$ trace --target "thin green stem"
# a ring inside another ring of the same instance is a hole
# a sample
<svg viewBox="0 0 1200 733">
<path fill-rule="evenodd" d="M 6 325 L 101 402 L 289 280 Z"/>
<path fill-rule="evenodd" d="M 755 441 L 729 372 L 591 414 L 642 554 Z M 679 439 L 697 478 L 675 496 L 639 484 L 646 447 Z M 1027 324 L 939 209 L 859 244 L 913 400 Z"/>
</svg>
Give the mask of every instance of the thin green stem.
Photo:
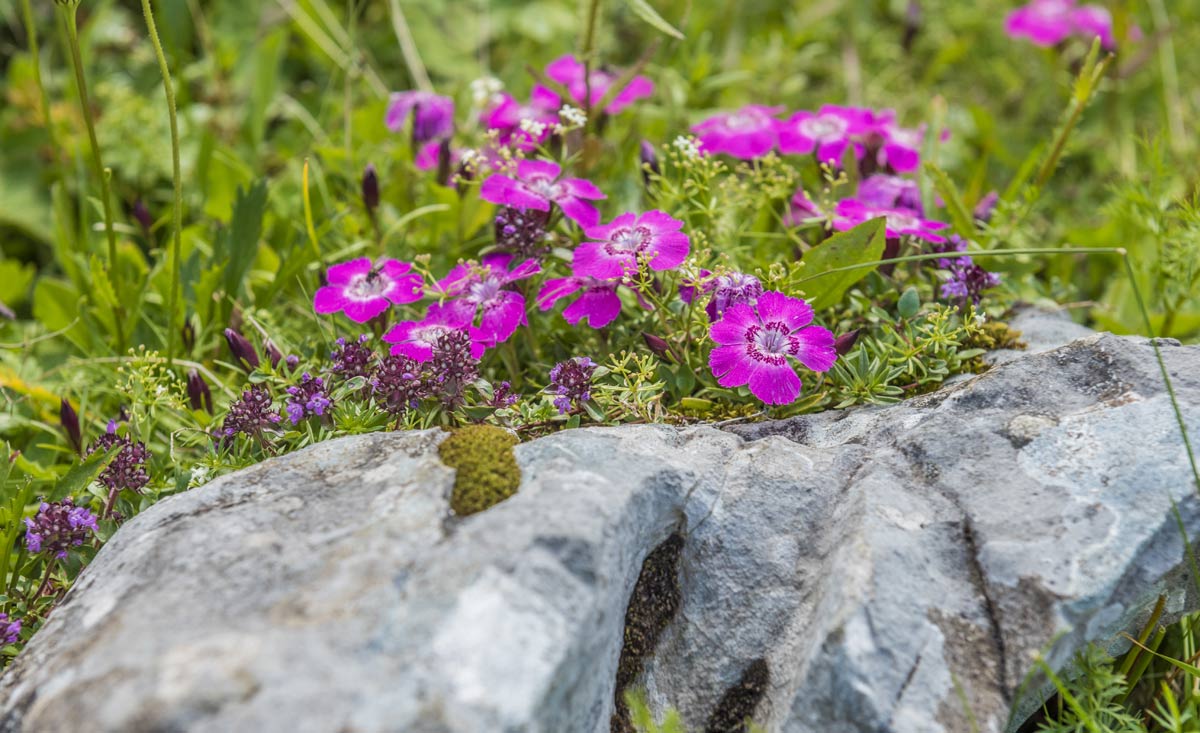
<svg viewBox="0 0 1200 733">
<path fill-rule="evenodd" d="M 971 251 L 962 254 L 974 258 L 986 258 L 1028 255 L 1063 254 L 1109 254 L 1124 255 L 1126 251 L 1122 248 L 1028 248 L 1022 249 Z M 949 256 L 945 253 L 927 253 L 872 261 L 859 264 L 834 268 L 802 278 L 791 283 L 796 285 L 815 280 L 832 274 L 863 269 L 873 269 L 881 265 L 939 259 L 944 259 Z"/>
<path fill-rule="evenodd" d="M 585 70 L 584 79 L 585 84 L 584 105 L 584 111 L 588 119 L 588 125 L 592 124 L 591 103 L 591 81 L 592 57 L 594 52 L 596 28 L 598 23 L 599 10 L 602 0 L 588 0 L 589 4 L 581 50 L 581 55 Z"/>
<path fill-rule="evenodd" d="M 58 147 L 55 141 L 55 136 L 50 113 L 49 98 L 42 79 L 41 70 L 40 51 L 35 20 L 32 9 L 31 0 L 22 0 L 22 14 L 30 53 L 32 57 L 34 82 L 38 89 L 41 113 L 46 127 L 47 134 L 50 139 L 51 147 L 57 156 Z"/>
<path fill-rule="evenodd" d="M 419 90 L 429 92 L 433 91 L 433 86 L 427 72 L 398 0 L 390 0 L 389 5 L 392 25 L 403 57 L 415 84 Z"/>
<path fill-rule="evenodd" d="M 149 35 L 157 57 L 168 107 L 172 152 L 174 193 L 173 212 L 173 242 L 171 254 L 171 278 L 168 302 L 167 354 L 169 365 L 174 363 L 177 329 L 179 292 L 181 285 L 181 251 L 183 204 L 180 144 L 177 116 L 177 105 L 169 68 L 154 20 L 150 0 L 142 0 L 142 6 Z"/>
<path fill-rule="evenodd" d="M 66 5 L 62 4 L 82 115 L 86 124 L 92 156 L 94 173 L 99 178 L 108 246 L 109 274 L 114 290 L 119 296 L 124 293 L 121 272 L 118 260 L 116 235 L 114 224 L 109 181 L 110 172 L 104 166 L 95 127 L 83 66 L 76 13 L 77 1 Z M 114 308 L 114 320 L 119 350 L 123 351 L 125 347 L 123 332 L 123 312 L 117 304 Z"/>
</svg>

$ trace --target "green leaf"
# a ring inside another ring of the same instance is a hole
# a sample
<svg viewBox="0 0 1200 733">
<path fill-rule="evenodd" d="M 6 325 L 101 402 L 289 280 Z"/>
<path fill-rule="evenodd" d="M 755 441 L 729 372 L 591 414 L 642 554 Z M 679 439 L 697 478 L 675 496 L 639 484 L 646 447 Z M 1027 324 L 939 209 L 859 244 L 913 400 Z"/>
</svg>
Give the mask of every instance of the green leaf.
<svg viewBox="0 0 1200 733">
<path fill-rule="evenodd" d="M 25 302 L 28 298 L 30 286 L 36 274 L 36 268 L 32 264 L 20 262 L 14 259 L 0 260 L 0 301 L 11 307 L 19 306 Z"/>
<path fill-rule="evenodd" d="M 75 321 L 84 307 L 77 292 L 67 282 L 43 277 L 37 281 L 34 289 L 33 308 L 33 316 L 50 331 L 65 331 L 66 337 L 86 352 L 91 344 L 88 332 L 77 323 L 74 327 L 68 328 Z"/>
<path fill-rule="evenodd" d="M 962 236 L 970 239 L 975 237 L 977 233 L 973 213 L 968 210 L 957 187 L 947 173 L 939 167 L 932 163 L 927 163 L 925 167 L 927 173 L 931 176 L 934 188 L 943 201 L 957 233 Z"/>
<path fill-rule="evenodd" d="M 114 446 L 104 453 L 97 452 L 89 456 L 80 463 L 74 466 L 61 478 L 57 481 L 49 496 L 49 500 L 57 501 L 67 496 L 73 496 L 79 494 L 93 482 L 114 456 L 122 450 L 124 446 Z"/>
<path fill-rule="evenodd" d="M 267 200 L 267 187 L 265 178 L 253 183 L 249 190 L 238 188 L 229 228 L 223 231 L 218 240 L 217 252 L 218 262 L 225 262 L 224 290 L 231 297 L 237 297 L 247 274 L 257 255 Z"/>
<path fill-rule="evenodd" d="M 898 302 L 898 312 L 901 317 L 905 319 L 909 319 L 916 315 L 920 307 L 920 299 L 918 291 L 915 287 L 909 287 L 902 294 Z"/>
<path fill-rule="evenodd" d="M 645 0 L 626 0 L 629 8 L 644 21 L 665 35 L 681 40 L 685 39 L 685 35 L 669 23 Z"/>
<path fill-rule="evenodd" d="M 864 265 L 882 258 L 886 241 L 885 220 L 881 218 L 866 222 L 848 231 L 836 234 L 808 252 L 803 257 L 809 277 L 815 278 L 806 285 L 805 292 L 808 301 L 817 309 L 828 307 L 839 302 L 849 288 L 868 275 L 878 265 Z M 822 273 L 841 268 L 850 268 L 860 264 L 865 266 L 817 277 Z"/>
</svg>

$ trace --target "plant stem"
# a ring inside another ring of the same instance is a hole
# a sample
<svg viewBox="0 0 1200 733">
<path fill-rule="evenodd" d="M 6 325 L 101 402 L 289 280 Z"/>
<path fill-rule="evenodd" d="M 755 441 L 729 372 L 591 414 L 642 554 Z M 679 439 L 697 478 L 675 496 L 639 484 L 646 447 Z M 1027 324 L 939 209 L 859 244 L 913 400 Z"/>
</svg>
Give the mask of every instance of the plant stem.
<svg viewBox="0 0 1200 733">
<path fill-rule="evenodd" d="M 119 298 L 124 291 L 117 253 L 116 233 L 114 228 L 109 179 L 110 173 L 104 166 L 95 127 L 82 61 L 76 12 L 77 2 L 63 7 L 74 71 L 82 114 L 88 133 L 94 171 L 99 179 L 108 246 L 109 274 L 114 290 Z M 123 310 L 119 304 L 114 306 L 114 320 L 119 350 L 123 351 L 125 347 L 123 331 Z"/>
<path fill-rule="evenodd" d="M 592 57 L 594 50 L 595 36 L 601 0 L 589 0 L 589 5 L 587 13 L 581 53 L 585 71 L 584 80 L 585 84 L 583 105 L 585 114 L 588 120 L 588 125 L 592 126 L 591 101 L 591 81 Z"/>
<path fill-rule="evenodd" d="M 150 0 L 142 0 L 142 6 L 149 35 L 157 57 L 168 107 L 172 152 L 174 193 L 173 212 L 173 242 L 171 254 L 171 278 L 168 304 L 167 352 L 169 366 L 174 362 L 177 331 L 175 325 L 178 318 L 178 301 L 181 277 L 182 199 L 182 186 L 180 141 L 178 128 L 176 99 L 169 69 L 153 16 Z"/>
<path fill-rule="evenodd" d="M 41 76 L 40 50 L 32 7 L 31 0 L 22 0 L 22 14 L 30 53 L 32 57 L 34 81 L 39 93 L 40 106 L 47 134 L 50 139 L 51 147 L 57 155 L 58 147 L 55 140 L 53 125 L 50 114 L 49 99 Z"/>
<path fill-rule="evenodd" d="M 403 57 L 415 84 L 420 91 L 433 92 L 433 86 L 424 65 L 398 0 L 390 0 L 389 6 L 392 24 Z"/>
</svg>

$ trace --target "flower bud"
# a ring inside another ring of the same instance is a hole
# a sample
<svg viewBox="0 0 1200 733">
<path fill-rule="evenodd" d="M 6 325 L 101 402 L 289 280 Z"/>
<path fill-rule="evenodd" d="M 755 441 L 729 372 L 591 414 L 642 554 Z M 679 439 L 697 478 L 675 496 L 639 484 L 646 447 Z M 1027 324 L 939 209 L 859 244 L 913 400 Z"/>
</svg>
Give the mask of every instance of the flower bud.
<svg viewBox="0 0 1200 733">
<path fill-rule="evenodd" d="M 669 343 L 660 337 L 646 332 L 642 334 L 647 347 L 660 358 L 669 359 L 673 358 L 673 352 Z"/>
<path fill-rule="evenodd" d="M 77 454 L 82 452 L 82 438 L 80 424 L 78 415 L 67 399 L 62 398 L 60 408 L 60 423 L 69 442 Z"/>
<path fill-rule="evenodd" d="M 235 361 L 249 372 L 257 368 L 261 362 L 254 348 L 246 338 L 232 328 L 227 328 L 224 332 L 227 343 Z"/>
<path fill-rule="evenodd" d="M 194 350 L 195 344 L 195 330 L 190 318 L 185 319 L 181 332 L 181 339 L 185 354 L 189 354 Z"/>
<path fill-rule="evenodd" d="M 834 346 L 835 350 L 839 356 L 845 356 L 855 345 L 860 335 L 860 329 L 855 329 L 835 338 Z"/>
<path fill-rule="evenodd" d="M 187 392 L 190 406 L 194 410 L 203 409 L 213 415 L 213 401 L 211 392 L 209 387 L 197 370 L 193 369 L 188 372 L 187 383 Z"/>
<path fill-rule="evenodd" d="M 989 223 L 994 213 L 999 199 L 998 192 L 992 191 L 981 199 L 978 203 L 973 212 L 973 217 L 977 222 L 985 224 Z"/>
<path fill-rule="evenodd" d="M 640 159 L 644 184 L 649 187 L 652 176 L 657 176 L 661 174 L 661 169 L 656 149 L 648 140 L 642 140 L 640 146 Z"/>
<path fill-rule="evenodd" d="M 278 369 L 280 362 L 284 360 L 284 355 L 278 347 L 269 339 L 265 342 L 264 347 L 270 362 L 272 369 Z"/>
<path fill-rule="evenodd" d="M 905 14 L 904 33 L 902 41 L 902 45 L 906 53 L 910 53 L 912 50 L 917 37 L 923 25 L 923 15 L 920 0 L 909 0 L 906 9 Z"/>
<path fill-rule="evenodd" d="M 380 193 L 378 177 L 376 169 L 373 164 L 368 164 L 364 171 L 362 179 L 362 200 L 369 214 L 373 215 L 380 203 Z"/>
<path fill-rule="evenodd" d="M 452 170 L 452 153 L 450 139 L 443 139 L 439 145 L 438 152 L 437 183 L 442 186 L 450 186 Z"/>
<path fill-rule="evenodd" d="M 145 236 L 149 237 L 155 220 L 142 199 L 138 199 L 133 204 L 131 213 L 134 218 L 142 229 Z"/>
</svg>

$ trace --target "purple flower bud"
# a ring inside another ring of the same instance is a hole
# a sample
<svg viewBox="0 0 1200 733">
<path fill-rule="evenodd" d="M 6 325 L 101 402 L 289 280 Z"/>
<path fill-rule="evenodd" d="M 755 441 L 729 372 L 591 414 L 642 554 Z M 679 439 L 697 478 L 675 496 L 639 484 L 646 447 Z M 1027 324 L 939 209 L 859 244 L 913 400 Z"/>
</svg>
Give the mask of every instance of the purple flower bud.
<svg viewBox="0 0 1200 733">
<path fill-rule="evenodd" d="M 67 399 L 62 398 L 60 408 L 60 423 L 66 435 L 69 442 L 75 450 L 76 453 L 82 453 L 82 438 L 80 425 L 78 415 Z"/>
<path fill-rule="evenodd" d="M 981 199 L 974 210 L 973 216 L 976 221 L 982 223 L 989 223 L 992 217 L 999 200 L 998 192 L 992 191 Z"/>
<path fill-rule="evenodd" d="M 438 163 L 436 180 L 439 185 L 444 186 L 448 186 L 451 180 L 452 154 L 451 143 L 449 139 L 443 139 L 438 146 Z"/>
<path fill-rule="evenodd" d="M 902 45 L 906 53 L 911 52 L 916 39 L 923 25 L 923 15 L 920 0 L 909 0 L 907 5 L 905 14 L 904 33 L 902 41 Z"/>
<path fill-rule="evenodd" d="M 835 338 L 834 349 L 839 356 L 844 356 L 854 347 L 858 340 L 860 335 L 860 329 L 855 329 Z"/>
<path fill-rule="evenodd" d="M 660 337 L 646 332 L 642 334 L 646 344 L 651 351 L 661 358 L 668 359 L 673 358 L 673 352 L 668 342 Z"/>
<path fill-rule="evenodd" d="M 378 177 L 376 169 L 372 163 L 366 166 L 362 179 L 362 200 L 369 214 L 373 215 L 380 203 L 380 193 Z"/>
<path fill-rule="evenodd" d="M 268 338 L 263 346 L 268 356 L 272 369 L 277 369 L 280 363 L 284 359 L 284 355 L 278 347 Z"/>
<path fill-rule="evenodd" d="M 288 355 L 285 360 L 289 373 L 294 372 L 298 366 L 300 361 L 299 357 L 296 355 Z"/>
<path fill-rule="evenodd" d="M 205 409 L 210 415 L 214 412 L 212 395 L 209 387 L 197 370 L 193 369 L 188 372 L 187 383 L 187 391 L 190 405 L 193 410 Z"/>
<path fill-rule="evenodd" d="M 254 371 L 260 364 L 259 358 L 254 348 L 246 338 L 232 328 L 228 328 L 223 331 L 231 353 L 236 361 L 248 372 Z"/>
<path fill-rule="evenodd" d="M 642 172 L 644 184 L 648 187 L 653 176 L 657 176 L 661 174 L 661 169 L 656 149 L 649 141 L 643 140 L 640 145 L 640 161 L 642 165 Z"/>
<path fill-rule="evenodd" d="M 154 218 L 142 199 L 138 199 L 132 206 L 132 216 L 138 223 L 148 238 L 154 223 Z"/>
<path fill-rule="evenodd" d="M 195 331 L 189 316 L 185 321 L 181 331 L 181 336 L 184 352 L 190 354 L 193 350 L 195 346 Z"/>
</svg>

